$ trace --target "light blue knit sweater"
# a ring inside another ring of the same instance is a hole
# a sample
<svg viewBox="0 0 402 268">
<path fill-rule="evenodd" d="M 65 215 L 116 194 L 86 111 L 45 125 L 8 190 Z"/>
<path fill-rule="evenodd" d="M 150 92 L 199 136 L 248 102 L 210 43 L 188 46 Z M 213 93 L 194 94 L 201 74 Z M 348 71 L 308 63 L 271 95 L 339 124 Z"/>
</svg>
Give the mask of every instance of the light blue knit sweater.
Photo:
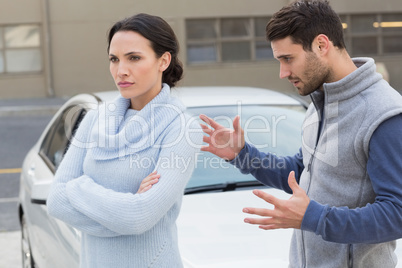
<svg viewBox="0 0 402 268">
<path fill-rule="evenodd" d="M 182 267 L 178 246 L 175 221 L 179 213 L 183 192 L 195 166 L 195 159 L 202 141 L 202 132 L 197 122 L 190 120 L 189 116 L 183 113 L 185 107 L 176 99 L 171 97 L 169 85 L 164 84 L 161 92 L 140 111 L 129 109 L 130 101 L 120 96 L 112 102 L 101 105 L 98 110 L 90 111 L 81 124 L 65 156 L 56 173 L 55 179 L 47 201 L 48 213 L 53 216 L 82 231 L 80 267 L 96 268 L 153 267 Z M 158 183 L 145 193 L 136 194 L 142 180 L 155 169 L 161 176 Z"/>
</svg>

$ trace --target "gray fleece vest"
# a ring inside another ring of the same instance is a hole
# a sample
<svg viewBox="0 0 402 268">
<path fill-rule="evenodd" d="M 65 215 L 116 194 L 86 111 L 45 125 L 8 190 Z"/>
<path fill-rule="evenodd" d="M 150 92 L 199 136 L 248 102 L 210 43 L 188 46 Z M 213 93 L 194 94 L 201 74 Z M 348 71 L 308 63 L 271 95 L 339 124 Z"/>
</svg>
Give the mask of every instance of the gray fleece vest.
<svg viewBox="0 0 402 268">
<path fill-rule="evenodd" d="M 322 204 L 339 207 L 346 206 L 351 209 L 364 206 L 368 203 L 374 203 L 376 197 L 366 168 L 370 138 L 377 127 L 385 120 L 402 112 L 402 98 L 376 71 L 374 60 L 369 58 L 356 58 L 354 61 L 358 69 L 343 79 L 334 83 L 324 84 L 324 92 L 318 91 L 312 94 L 313 102 L 308 109 L 303 127 L 302 153 L 305 168 L 300 179 L 300 185 L 307 193 L 310 198 Z M 290 267 L 324 268 L 342 268 L 349 267 L 360 268 L 375 267 L 382 268 L 395 267 L 396 263 L 395 247 L 396 241 L 377 244 L 342 244 L 326 241 L 320 236 L 308 231 L 295 230 L 292 240 L 290 255 Z M 322 107 L 324 111 L 324 118 L 320 137 L 318 139 L 320 112 Z"/>
</svg>

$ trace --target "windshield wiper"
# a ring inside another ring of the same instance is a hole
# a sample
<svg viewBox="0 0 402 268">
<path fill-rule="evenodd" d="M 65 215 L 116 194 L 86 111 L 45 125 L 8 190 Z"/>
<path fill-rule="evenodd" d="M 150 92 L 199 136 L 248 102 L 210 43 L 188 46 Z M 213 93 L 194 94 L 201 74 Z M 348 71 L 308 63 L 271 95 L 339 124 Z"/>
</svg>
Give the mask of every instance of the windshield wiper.
<svg viewBox="0 0 402 268">
<path fill-rule="evenodd" d="M 200 186 L 188 188 L 186 188 L 184 194 L 192 194 L 204 192 L 223 191 L 221 192 L 229 191 L 233 191 L 239 188 L 252 187 L 260 187 L 265 185 L 258 181 L 241 181 L 239 182 L 228 182 L 220 184 L 216 184 Z"/>
</svg>

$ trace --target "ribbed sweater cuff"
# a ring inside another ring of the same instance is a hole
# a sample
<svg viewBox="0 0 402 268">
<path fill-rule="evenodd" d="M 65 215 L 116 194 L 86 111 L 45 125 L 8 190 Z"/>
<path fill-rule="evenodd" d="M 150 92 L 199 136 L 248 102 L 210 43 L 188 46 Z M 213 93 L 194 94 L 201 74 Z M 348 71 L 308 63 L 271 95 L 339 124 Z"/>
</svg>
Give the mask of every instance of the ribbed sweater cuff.
<svg viewBox="0 0 402 268">
<path fill-rule="evenodd" d="M 322 205 L 313 200 L 311 200 L 308 206 L 302 221 L 301 228 L 301 230 L 310 231 L 316 233 L 317 228 L 322 214 L 324 210 L 325 206 Z"/>
<path fill-rule="evenodd" d="M 249 146 L 246 142 L 245 145 L 241 151 L 239 153 L 233 160 L 229 161 L 228 162 L 236 167 L 240 169 L 244 169 L 244 165 L 241 165 L 242 161 L 243 163 L 245 158 L 248 154 L 249 152 Z"/>
</svg>

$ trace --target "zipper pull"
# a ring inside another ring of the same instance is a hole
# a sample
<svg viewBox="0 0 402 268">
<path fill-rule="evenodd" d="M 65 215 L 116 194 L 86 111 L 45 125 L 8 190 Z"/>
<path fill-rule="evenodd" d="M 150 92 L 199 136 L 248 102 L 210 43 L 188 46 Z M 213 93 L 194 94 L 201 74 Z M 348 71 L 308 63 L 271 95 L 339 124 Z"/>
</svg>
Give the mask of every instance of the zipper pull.
<svg viewBox="0 0 402 268">
<path fill-rule="evenodd" d="M 310 159 L 309 163 L 307 167 L 307 172 L 310 172 L 312 163 L 315 156 L 317 146 L 315 146 L 314 151 Z"/>
</svg>

